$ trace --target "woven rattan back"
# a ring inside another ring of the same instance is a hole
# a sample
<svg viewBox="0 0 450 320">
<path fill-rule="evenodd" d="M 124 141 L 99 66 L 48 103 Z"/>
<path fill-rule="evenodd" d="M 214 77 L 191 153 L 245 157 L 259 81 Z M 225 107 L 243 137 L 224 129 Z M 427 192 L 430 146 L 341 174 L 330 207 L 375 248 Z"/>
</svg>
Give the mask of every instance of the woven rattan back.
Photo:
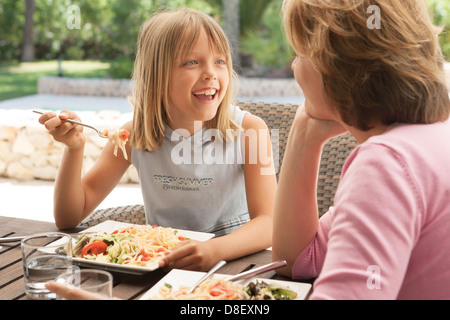
<svg viewBox="0 0 450 320">
<path fill-rule="evenodd" d="M 357 144 L 353 137 L 349 134 L 334 138 L 327 142 L 323 149 L 318 180 L 317 195 L 318 199 L 319 215 L 323 215 L 333 203 L 334 196 L 339 180 L 343 163 L 349 154 Z M 282 162 L 291 125 L 296 113 L 298 106 L 287 104 L 275 104 L 248 102 L 238 102 L 240 108 L 260 117 L 265 121 L 271 133 L 275 167 L 278 176 Z M 112 220 L 140 224 L 146 224 L 145 214 L 143 205 L 131 205 L 127 206 L 97 210 L 81 223 L 84 226 L 92 226 L 107 220 Z"/>
<path fill-rule="evenodd" d="M 319 216 L 323 215 L 333 203 L 334 197 L 340 178 L 342 167 L 346 159 L 352 150 L 356 147 L 357 143 L 353 136 L 348 133 L 347 134 L 333 138 L 326 143 L 322 151 L 317 188 L 317 197 L 319 213 Z"/>
<path fill-rule="evenodd" d="M 283 157 L 285 150 L 290 128 L 298 107 L 297 105 L 285 104 L 287 105 L 279 104 L 256 103 L 252 102 L 240 102 L 238 104 L 241 109 L 249 112 L 263 119 L 266 123 L 269 129 L 271 136 L 275 169 L 278 177 Z"/>
</svg>

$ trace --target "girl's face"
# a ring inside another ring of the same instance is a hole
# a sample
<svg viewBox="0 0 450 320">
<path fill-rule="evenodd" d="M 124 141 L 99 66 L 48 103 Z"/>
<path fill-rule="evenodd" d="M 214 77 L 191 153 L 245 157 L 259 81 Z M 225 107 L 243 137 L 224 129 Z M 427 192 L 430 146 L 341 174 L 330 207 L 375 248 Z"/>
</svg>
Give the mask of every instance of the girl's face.
<svg viewBox="0 0 450 320">
<path fill-rule="evenodd" d="M 208 121 L 214 118 L 227 90 L 230 77 L 227 64 L 226 57 L 220 54 L 218 50 L 212 50 L 206 33 L 203 29 L 193 46 L 191 51 L 188 56 L 183 57 L 174 64 L 169 85 L 169 110 L 171 118 L 170 126 L 175 130 L 181 128 L 186 129 L 193 133 L 193 121 Z"/>
<path fill-rule="evenodd" d="M 332 104 L 327 96 L 323 86 L 322 80 L 320 75 L 314 68 L 309 59 L 297 56 L 291 65 L 294 72 L 295 79 L 302 89 L 305 99 L 305 111 L 314 118 L 326 120 L 337 120 L 337 112 L 333 112 Z"/>
</svg>

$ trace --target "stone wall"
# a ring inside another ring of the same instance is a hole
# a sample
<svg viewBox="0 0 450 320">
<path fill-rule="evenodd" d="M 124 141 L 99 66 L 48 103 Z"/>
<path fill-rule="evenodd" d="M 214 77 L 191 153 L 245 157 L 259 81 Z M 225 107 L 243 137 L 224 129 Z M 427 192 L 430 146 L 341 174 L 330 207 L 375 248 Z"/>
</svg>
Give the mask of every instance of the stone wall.
<svg viewBox="0 0 450 320">
<path fill-rule="evenodd" d="M 55 141 L 43 126 L 38 123 L 39 115 L 33 113 L 29 110 L 0 110 L 0 177 L 22 180 L 40 179 L 45 180 L 55 180 L 64 150 L 64 145 Z M 81 119 L 87 123 L 95 125 L 101 130 L 108 128 L 117 128 L 133 118 L 131 114 L 124 114 L 112 111 L 104 111 L 100 112 L 77 112 Z M 89 170 L 97 159 L 107 140 L 98 136 L 93 130 L 85 128 L 84 132 L 87 139 L 84 155 L 83 173 Z M 122 179 L 120 183 L 138 183 L 137 174 L 135 168 L 131 166 Z"/>
<path fill-rule="evenodd" d="M 131 93 L 131 80 L 121 79 L 117 80 L 113 79 L 95 79 L 75 78 L 43 77 L 38 80 L 38 93 L 43 94 L 68 95 L 102 96 L 117 97 L 126 97 Z M 235 85 L 238 91 L 238 96 L 245 97 L 259 97 L 268 96 L 272 97 L 283 96 L 301 96 L 302 92 L 294 78 L 280 79 L 250 78 L 240 78 Z"/>
<path fill-rule="evenodd" d="M 38 93 L 41 94 L 68 95 L 93 96 L 114 97 L 127 97 L 130 93 L 130 87 L 131 81 L 126 79 L 100 79 L 92 78 L 94 79 L 80 78 L 70 78 L 46 76 L 38 79 Z"/>
</svg>

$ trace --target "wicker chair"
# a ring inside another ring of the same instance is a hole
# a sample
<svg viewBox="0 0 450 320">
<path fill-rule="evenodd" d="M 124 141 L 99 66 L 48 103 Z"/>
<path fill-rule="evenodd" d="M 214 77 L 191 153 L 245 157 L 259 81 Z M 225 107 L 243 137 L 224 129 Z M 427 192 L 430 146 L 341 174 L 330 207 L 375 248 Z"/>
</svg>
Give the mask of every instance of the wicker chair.
<svg viewBox="0 0 450 320">
<path fill-rule="evenodd" d="M 327 142 L 323 149 L 318 180 L 317 197 L 318 195 L 319 216 L 323 215 L 333 203 L 334 194 L 339 181 L 342 165 L 352 149 L 356 146 L 356 142 L 351 135 L 347 134 L 342 136 L 334 138 Z M 286 146 L 290 128 L 298 107 L 297 105 L 272 104 L 248 102 L 241 102 L 238 104 L 240 108 L 260 117 L 265 121 L 272 133 L 272 142 L 274 150 L 274 154 L 275 168 L 278 176 Z M 96 210 L 80 224 L 83 226 L 92 226 L 107 220 L 111 220 L 131 223 L 136 224 L 145 224 L 146 222 L 144 209 L 143 205 L 131 205 L 112 208 Z M 274 135 L 272 130 L 277 130 L 278 136 Z"/>
</svg>

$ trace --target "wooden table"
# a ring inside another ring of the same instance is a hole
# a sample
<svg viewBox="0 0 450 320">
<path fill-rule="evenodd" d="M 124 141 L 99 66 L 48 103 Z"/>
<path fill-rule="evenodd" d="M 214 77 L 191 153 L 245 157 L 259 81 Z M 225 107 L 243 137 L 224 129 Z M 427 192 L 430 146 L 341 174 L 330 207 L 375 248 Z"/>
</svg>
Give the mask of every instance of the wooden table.
<svg viewBox="0 0 450 320">
<path fill-rule="evenodd" d="M 29 299 L 24 292 L 24 284 L 23 271 L 20 242 L 0 244 L 0 257 L 0 300 L 16 300 Z M 158 268 L 156 271 L 146 273 L 142 275 L 134 275 L 117 272 L 111 272 L 113 275 L 113 293 L 115 297 L 132 300 L 138 299 L 164 276 L 168 273 L 163 270 Z M 53 223 L 5 217 L 0 217 L 0 237 L 18 236 L 27 235 L 44 232 L 59 231 Z M 260 252 L 229 262 L 218 271 L 218 273 L 227 274 L 236 274 L 250 268 L 271 262 L 271 251 L 265 250 Z M 288 279 L 276 275 L 273 271 L 259 275 L 260 278 L 276 278 L 286 280 Z M 81 227 L 73 230 L 66 230 L 63 232 L 72 233 L 76 233 L 82 231 Z"/>
</svg>

